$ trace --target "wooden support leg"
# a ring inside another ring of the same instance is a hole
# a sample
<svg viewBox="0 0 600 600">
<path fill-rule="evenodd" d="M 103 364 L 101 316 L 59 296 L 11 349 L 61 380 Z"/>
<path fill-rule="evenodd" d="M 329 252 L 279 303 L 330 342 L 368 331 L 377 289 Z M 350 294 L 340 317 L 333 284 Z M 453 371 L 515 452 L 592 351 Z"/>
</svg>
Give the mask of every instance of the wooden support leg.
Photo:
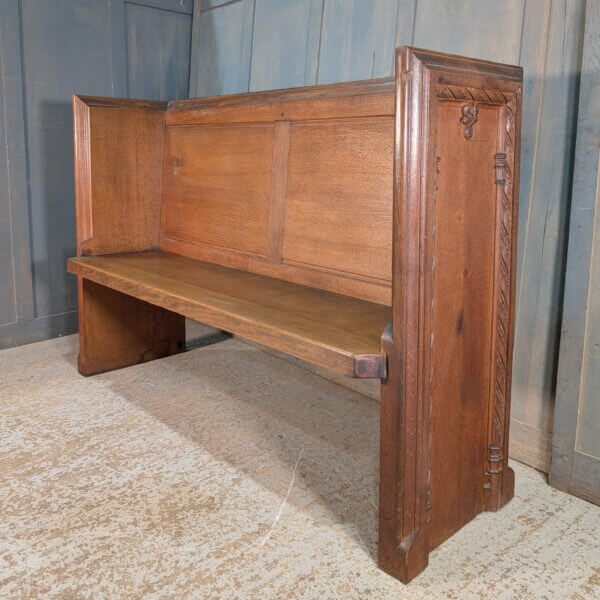
<svg viewBox="0 0 600 600">
<path fill-rule="evenodd" d="M 79 373 L 87 376 L 144 362 L 185 351 L 185 317 L 124 294 L 83 278 L 79 276 L 78 280 L 79 306 L 79 330 L 80 348 L 78 362 Z"/>
<path fill-rule="evenodd" d="M 488 471 L 490 482 L 486 488 L 485 503 L 485 510 L 492 512 L 499 510 L 514 497 L 515 475 L 513 469 L 507 466 L 503 468 L 498 469 L 498 465 L 493 463 Z M 491 458 L 495 457 L 493 451 L 490 451 Z M 504 463 L 506 462 L 506 458 L 504 458 Z"/>
<path fill-rule="evenodd" d="M 397 359 L 391 335 L 391 328 L 387 327 L 382 339 L 383 351 L 388 355 L 388 367 L 387 378 L 381 383 L 379 523 L 379 540 L 378 561 L 381 568 L 404 583 L 408 582 L 427 567 L 429 553 L 428 518 L 429 503 L 428 498 L 426 447 L 427 419 L 423 419 L 422 410 L 406 402 L 405 389 L 402 384 L 401 364 Z"/>
</svg>

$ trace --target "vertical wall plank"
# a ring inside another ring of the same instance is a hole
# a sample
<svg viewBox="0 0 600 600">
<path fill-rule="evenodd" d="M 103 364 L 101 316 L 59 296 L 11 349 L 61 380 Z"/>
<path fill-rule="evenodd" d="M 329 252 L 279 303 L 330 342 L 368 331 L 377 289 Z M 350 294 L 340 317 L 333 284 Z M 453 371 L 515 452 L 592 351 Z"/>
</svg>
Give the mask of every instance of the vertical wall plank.
<svg viewBox="0 0 600 600">
<path fill-rule="evenodd" d="M 15 275 L 12 257 L 13 253 L 12 225 L 10 199 L 10 181 L 8 167 L 8 147 L 3 141 L 7 139 L 4 95 L 4 84 L 5 76 L 1 60 L 0 63 L 0 138 L 1 142 L 0 147 L 0 283 L 0 325 L 16 322 Z"/>
<path fill-rule="evenodd" d="M 513 64 L 518 63 L 523 20 L 524 0 L 463 0 L 452 2 L 445 0 L 418 0 L 414 39 L 415 46 L 506 63 Z"/>
<path fill-rule="evenodd" d="M 18 0 L 7 0 L 0 4 L 0 92 L 1 96 L 0 103 L 0 139 L 5 140 L 0 151 L 0 232 L 2 249 L 0 253 L 0 301 L 2 305 L 0 312 L 0 325 L 33 318 L 33 293 L 30 251 L 29 210 L 27 195 L 27 182 L 25 144 L 25 128 L 23 110 L 23 97 L 21 77 L 21 61 L 19 27 L 19 11 Z"/>
<path fill-rule="evenodd" d="M 414 37 L 416 18 L 417 0 L 399 0 L 399 2 L 396 29 L 395 46 L 398 47 L 405 45 L 414 45 Z"/>
<path fill-rule="evenodd" d="M 106 94 L 111 88 L 110 56 L 106 33 L 109 27 L 109 14 L 104 3 L 83 3 L 65 0 L 49 3 L 43 0 L 21 0 L 22 55 L 25 95 L 32 248 L 36 317 L 76 310 L 76 292 L 75 279 L 66 273 L 65 261 L 73 253 L 75 224 L 73 190 L 72 133 L 70 96 L 75 93 Z"/>
<path fill-rule="evenodd" d="M 556 397 L 552 461 L 550 484 L 600 504 L 600 221 L 600 103 L 600 11 L 597 3 L 587 3 L 584 46 L 580 94 L 567 267 L 564 305 Z"/>
<path fill-rule="evenodd" d="M 520 63 L 524 69 L 521 166 L 517 279 L 518 287 L 527 275 L 522 271 L 523 251 L 529 232 L 527 226 L 531 218 L 530 211 L 540 206 L 534 195 L 533 179 L 540 136 L 542 113 L 542 99 L 545 83 L 544 73 L 548 62 L 548 57 L 552 3 L 527 1 L 525 8 Z M 527 351 L 531 341 L 517 337 L 515 345 L 515 365 L 513 369 L 513 376 L 511 422 L 511 449 L 512 455 L 543 470 L 548 470 L 551 442 L 551 429 L 548 422 L 541 423 L 539 419 L 532 421 L 528 419 L 525 410 L 528 395 L 527 380 L 522 384 L 522 375 L 524 371 L 517 363 Z M 522 316 L 527 307 L 518 302 L 517 309 Z M 550 398 L 539 398 L 540 402 L 551 402 Z M 535 311 L 528 318 L 535 319 Z"/>
<path fill-rule="evenodd" d="M 323 15 L 322 32 L 318 79 L 319 83 L 326 83 L 387 76 L 392 74 L 398 12 L 398 0 L 325 0 Z"/>
<path fill-rule="evenodd" d="M 222 5 L 216 3 L 203 3 L 196 1 L 193 25 L 191 62 L 192 66 L 190 80 L 190 96 L 206 96 L 248 91 L 252 37 L 254 18 L 254 0 L 240 0 Z"/>
<path fill-rule="evenodd" d="M 305 74 L 304 85 L 317 85 L 320 54 L 321 36 L 321 32 L 324 4 L 324 0 L 311 0 L 310 5 L 308 24 L 307 45 L 305 67 Z"/>
<path fill-rule="evenodd" d="M 111 91 L 113 96 L 118 97 L 123 97 L 127 96 L 127 62 L 122 58 L 126 56 L 125 2 L 125 0 L 110 0 L 109 5 L 109 39 L 111 55 Z"/>
<path fill-rule="evenodd" d="M 252 49 L 250 83 L 250 90 L 260 90 L 301 86 L 305 84 L 307 65 L 315 54 L 308 55 L 309 25 L 311 21 L 311 0 L 256 0 Z"/>
<path fill-rule="evenodd" d="M 539 108 L 540 112 L 534 163 L 532 167 L 526 222 L 521 221 L 522 248 L 520 278 L 518 283 L 513 380 L 513 400 L 515 429 L 527 426 L 530 448 L 520 448 L 532 453 L 531 459 L 538 461 L 537 467 L 547 471 L 549 466 L 556 374 L 562 305 L 568 215 L 576 123 L 576 102 L 581 60 L 580 52 L 583 29 L 583 4 L 577 1 L 552 4 L 546 64 L 543 74 L 544 86 Z"/>
<path fill-rule="evenodd" d="M 522 266 L 523 250 L 526 238 L 526 227 L 529 216 L 529 209 L 532 205 L 532 182 L 536 156 L 535 152 L 538 141 L 542 114 L 541 107 L 541 100 L 544 88 L 544 74 L 548 58 L 548 41 L 550 36 L 551 10 L 552 2 L 536 2 L 528 1 L 525 6 L 520 57 L 519 63 L 524 69 L 523 107 L 521 141 L 521 171 L 519 217 L 519 229 L 520 235 L 518 241 L 518 274 L 521 274 Z"/>
<path fill-rule="evenodd" d="M 127 83 L 127 95 L 134 98 L 167 100 L 188 97 L 189 73 L 189 62 L 191 35 L 191 20 L 188 14 L 177 12 L 170 12 L 157 8 L 125 3 Z"/>
</svg>

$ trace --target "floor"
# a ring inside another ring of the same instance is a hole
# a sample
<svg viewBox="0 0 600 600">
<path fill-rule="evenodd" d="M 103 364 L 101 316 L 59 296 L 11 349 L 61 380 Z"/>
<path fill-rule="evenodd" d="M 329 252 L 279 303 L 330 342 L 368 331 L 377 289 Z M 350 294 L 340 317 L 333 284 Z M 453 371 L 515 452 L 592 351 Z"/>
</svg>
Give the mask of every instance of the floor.
<svg viewBox="0 0 600 600">
<path fill-rule="evenodd" d="M 0 599 L 259 598 L 529 599 L 540 598 L 600 599 L 600 508 L 550 488 L 540 473 L 514 462 L 518 487 L 513 501 L 499 513 L 481 515 L 430 555 L 430 567 L 406 587 L 376 569 L 378 406 L 375 401 L 234 338 L 163 360 L 89 378 L 80 377 L 76 371 L 77 337 L 71 336 L 0 352 Z"/>
</svg>

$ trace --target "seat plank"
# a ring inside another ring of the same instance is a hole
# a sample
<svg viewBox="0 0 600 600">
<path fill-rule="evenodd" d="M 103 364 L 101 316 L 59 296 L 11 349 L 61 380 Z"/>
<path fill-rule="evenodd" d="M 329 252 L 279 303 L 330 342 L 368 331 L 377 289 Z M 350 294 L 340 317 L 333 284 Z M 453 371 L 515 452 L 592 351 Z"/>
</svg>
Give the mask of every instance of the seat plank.
<svg viewBox="0 0 600 600">
<path fill-rule="evenodd" d="M 352 377 L 386 377 L 386 357 L 381 351 L 381 336 L 386 323 L 391 320 L 391 307 L 247 272 L 164 252 L 149 251 L 123 254 L 71 258 L 68 262 L 69 272 L 156 305 L 285 352 Z"/>
</svg>

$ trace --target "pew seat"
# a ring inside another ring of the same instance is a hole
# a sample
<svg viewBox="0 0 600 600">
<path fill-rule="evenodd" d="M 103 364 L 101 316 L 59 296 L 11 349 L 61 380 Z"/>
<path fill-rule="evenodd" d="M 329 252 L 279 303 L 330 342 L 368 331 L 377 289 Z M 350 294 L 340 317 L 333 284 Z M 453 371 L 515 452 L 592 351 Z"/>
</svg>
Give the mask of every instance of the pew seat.
<svg viewBox="0 0 600 600">
<path fill-rule="evenodd" d="M 352 377 L 385 377 L 385 356 L 381 351 L 381 333 L 391 318 L 391 307 L 285 281 L 165 252 L 147 252 L 78 257 L 69 260 L 69 270 L 74 274 L 141 300 L 285 352 L 302 359 Z"/>
</svg>

